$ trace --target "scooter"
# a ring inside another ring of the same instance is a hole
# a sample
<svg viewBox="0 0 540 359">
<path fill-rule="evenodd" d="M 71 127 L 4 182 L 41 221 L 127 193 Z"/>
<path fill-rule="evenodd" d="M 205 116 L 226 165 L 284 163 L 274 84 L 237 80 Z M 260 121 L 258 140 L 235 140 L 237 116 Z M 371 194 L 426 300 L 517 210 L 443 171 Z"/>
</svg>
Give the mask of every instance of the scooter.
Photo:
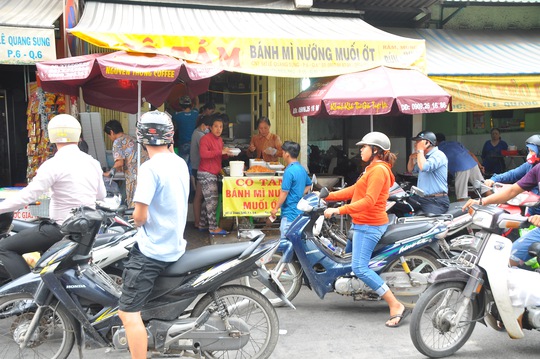
<svg viewBox="0 0 540 359">
<path fill-rule="evenodd" d="M 473 206 L 473 223 L 482 229 L 475 234 L 475 240 L 471 245 L 469 250 L 464 251 L 456 258 L 441 261 L 446 267 L 434 271 L 428 278 L 430 285 L 426 292 L 422 294 L 413 311 L 410 326 L 410 336 L 416 348 L 423 354 L 432 358 L 439 358 L 452 355 L 465 345 L 472 333 L 477 321 L 498 331 L 505 330 L 511 338 L 518 339 L 524 336 L 523 329 L 540 330 L 540 273 L 517 268 L 509 268 L 508 264 L 512 248 L 512 242 L 499 234 L 506 228 L 527 228 L 530 224 L 525 216 L 506 213 L 502 208 L 495 206 Z"/>
<path fill-rule="evenodd" d="M 278 286 L 260 263 L 275 251 L 279 241 L 263 242 L 263 235 L 250 242 L 214 245 L 186 251 L 178 261 L 168 266 L 155 281 L 154 288 L 141 312 L 148 336 L 148 348 L 151 353 L 167 357 L 187 355 L 212 358 L 219 357 L 268 358 L 275 347 L 279 334 L 278 318 L 274 308 L 262 294 L 248 287 L 225 284 L 242 276 L 249 275 L 260 280 L 278 296 L 286 300 Z M 103 212 L 83 207 L 74 211 L 73 215 L 62 224 L 62 232 L 67 235 L 43 254 L 32 272 L 11 282 L 0 288 L 0 328 L 9 328 L 8 335 L 0 336 L 1 351 L 6 358 L 33 356 L 42 356 L 66 359 L 76 342 L 80 351 L 83 344 L 89 349 L 101 348 L 128 349 L 128 344 L 125 330 L 117 314 L 120 289 L 99 267 L 91 262 L 91 250 L 102 222 L 106 220 Z"/>
<path fill-rule="evenodd" d="M 101 268 L 102 268 L 116 281 L 120 283 L 125 260 L 135 241 L 135 236 L 137 229 L 128 221 L 123 218 L 124 215 L 129 215 L 131 210 L 126 210 L 125 206 L 120 206 L 120 201 L 116 197 L 112 197 L 105 201 L 100 201 L 96 202 L 96 208 L 106 213 L 105 218 L 96 237 L 93 249 L 93 262 Z M 0 214 L 0 240 L 28 228 L 32 228 L 40 224 L 38 222 L 30 222 L 13 219 L 13 212 Z M 31 267 L 35 265 L 40 256 L 38 252 L 24 254 L 23 256 Z M 1 261 L 0 264 L 0 284 L 5 284 L 11 280 L 8 274 L 3 268 Z"/>
<path fill-rule="evenodd" d="M 414 194 L 423 197 L 424 193 L 421 189 L 415 186 L 411 186 L 409 191 L 405 191 L 399 184 L 395 183 L 390 189 L 387 210 L 388 214 L 395 214 L 397 217 L 396 223 L 411 223 L 420 221 L 435 216 L 444 220 L 448 228 L 447 241 L 464 234 L 474 235 L 472 224 L 472 217 L 467 211 L 463 211 L 462 208 L 466 202 L 464 201 L 451 203 L 446 213 L 439 215 L 434 215 L 426 214 L 419 209 L 420 205 L 410 197 Z"/>
<path fill-rule="evenodd" d="M 287 298 L 292 301 L 300 289 L 303 280 L 322 300 L 327 293 L 333 291 L 344 296 L 352 296 L 354 300 L 380 300 L 379 296 L 351 273 L 351 254 L 344 252 L 342 248 L 320 233 L 320 223 L 323 223 L 323 212 L 327 207 L 323 200 L 330 192 L 324 187 L 319 196 L 314 193 L 305 194 L 296 207 L 304 212 L 292 222 L 286 235 L 287 240 L 280 243 L 281 258 L 272 270 L 276 278 L 283 282 L 284 287 L 292 289 L 286 291 Z M 426 274 L 442 266 L 437 258 L 449 258 L 450 254 L 445 251 L 446 245 L 440 247 L 439 242 L 444 240 L 447 230 L 443 220 L 434 217 L 430 220 L 414 223 L 390 225 L 373 252 L 370 267 L 381 276 L 399 300 L 408 307 L 413 307 L 418 297 L 427 287 Z M 272 298 L 275 306 L 281 305 L 278 298 Z M 291 272 L 289 268 L 295 268 L 296 272 Z"/>
</svg>

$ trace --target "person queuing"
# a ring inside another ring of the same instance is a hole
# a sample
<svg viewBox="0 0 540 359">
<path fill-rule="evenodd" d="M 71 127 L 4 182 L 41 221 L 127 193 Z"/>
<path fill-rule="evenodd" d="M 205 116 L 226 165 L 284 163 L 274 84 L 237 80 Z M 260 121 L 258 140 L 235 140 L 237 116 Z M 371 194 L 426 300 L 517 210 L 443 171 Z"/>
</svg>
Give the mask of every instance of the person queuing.
<svg viewBox="0 0 540 359">
<path fill-rule="evenodd" d="M 278 198 L 276 207 L 272 209 L 271 216 L 274 218 L 281 207 L 281 217 L 280 228 L 281 238 L 283 239 L 291 223 L 302 211 L 296 207 L 303 195 L 307 193 L 312 183 L 307 172 L 297 160 L 300 150 L 300 144 L 290 141 L 285 141 L 282 146 L 283 152 L 283 157 L 287 165 L 283 174 L 280 194 Z"/>
<path fill-rule="evenodd" d="M 448 172 L 454 176 L 455 184 L 455 190 L 457 201 L 464 201 L 468 199 L 468 183 L 474 184 L 475 180 L 484 181 L 484 177 L 482 175 L 483 167 L 480 163 L 475 155 L 464 147 L 462 144 L 456 141 L 446 141 L 445 135 L 441 133 L 437 133 L 436 136 L 438 149 L 445 154 L 448 160 Z"/>
<path fill-rule="evenodd" d="M 174 145 L 178 155 L 184 159 L 189 167 L 190 143 L 192 134 L 196 127 L 196 124 L 199 114 L 198 110 L 194 109 L 191 98 L 188 96 L 182 96 L 179 100 L 180 111 L 175 113 L 172 117 L 173 122 L 175 126 L 175 140 Z"/>
<path fill-rule="evenodd" d="M 114 162 L 113 167 L 117 172 L 124 172 L 126 188 L 126 204 L 129 208 L 133 208 L 133 197 L 136 185 L 138 166 L 138 147 L 135 139 L 127 134 L 123 133 L 123 128 L 121 124 L 118 120 L 109 120 L 104 127 L 104 131 L 113 143 L 112 150 Z M 148 158 L 147 152 L 143 149 L 140 156 L 140 164 L 144 163 Z M 110 177 L 110 171 L 104 174 Z"/>
<path fill-rule="evenodd" d="M 500 132 L 499 128 L 492 128 L 490 133 L 491 139 L 485 142 L 482 151 L 482 155 L 483 165 L 485 169 L 485 172 L 490 174 L 497 173 L 501 173 L 505 171 L 505 166 L 504 159 L 501 152 L 503 150 L 507 150 L 508 146 L 506 142 L 501 139 Z"/>
<path fill-rule="evenodd" d="M 276 162 L 283 153 L 281 140 L 279 136 L 270 132 L 271 123 L 267 117 L 261 117 L 257 123 L 258 134 L 252 136 L 247 153 L 248 157 L 262 159 L 267 162 Z"/>
<path fill-rule="evenodd" d="M 0 240 L 0 260 L 13 280 L 31 271 L 21 254 L 35 251 L 44 252 L 65 236 L 60 231 L 60 226 L 70 215 L 71 209 L 83 206 L 95 208 L 95 202 L 106 197 L 106 190 L 102 177 L 103 173 L 99 162 L 79 149 L 78 144 L 81 132 L 81 125 L 72 115 L 61 114 L 52 118 L 48 125 L 49 142 L 56 144 L 58 150 L 53 157 L 45 161 L 39 168 L 36 175 L 31 182 L 14 196 L 0 202 L 0 213 L 12 212 L 21 208 L 28 204 L 36 201 L 40 196 L 50 190 L 50 200 L 49 215 L 50 219 L 42 221 L 39 226 L 23 230 L 12 236 Z"/>
<path fill-rule="evenodd" d="M 424 197 L 414 195 L 410 197 L 415 200 L 421 205 L 421 209 L 426 213 L 437 214 L 445 213 L 449 209 L 448 185 L 447 181 L 448 169 L 448 160 L 445 154 L 437 148 L 436 144 L 437 140 L 435 134 L 429 131 L 421 131 L 417 136 L 412 138 L 415 143 L 416 152 L 410 155 L 407 165 L 408 172 L 418 173 L 418 187 L 424 191 Z"/>
<path fill-rule="evenodd" d="M 484 182 L 486 186 L 492 187 L 495 182 L 510 184 L 512 184 L 518 181 L 530 171 L 534 166 L 540 162 L 540 135 L 536 134 L 529 137 L 525 142 L 528 150 L 528 154 L 526 158 L 526 162 L 516 168 L 500 174 L 495 174 L 489 179 Z M 528 214 L 533 215 L 540 214 L 540 207 L 528 207 Z M 539 189 L 537 185 L 531 191 L 536 194 L 539 194 Z"/>
<path fill-rule="evenodd" d="M 392 328 L 399 327 L 410 312 L 396 298 L 388 286 L 379 275 L 369 268 L 369 262 L 375 247 L 388 227 L 388 217 L 386 211 L 386 202 L 389 196 L 389 190 L 395 179 L 392 171 L 392 167 L 396 160 L 396 155 L 390 152 L 391 142 L 385 134 L 378 132 L 367 133 L 356 145 L 360 147 L 361 160 L 369 164 L 354 186 L 330 193 L 325 201 L 338 201 L 351 200 L 349 204 L 336 208 L 327 208 L 323 214 L 327 218 L 336 215 L 349 214 L 352 219 L 353 242 L 352 247 L 352 269 L 356 276 L 365 283 L 387 302 L 390 310 L 390 318 L 386 321 L 385 325 Z"/>
<path fill-rule="evenodd" d="M 197 174 L 200 162 L 200 139 L 210 131 L 212 116 L 208 115 L 201 115 L 198 120 L 197 127 L 193 133 L 191 140 L 191 149 L 190 153 L 192 172 L 191 170 L 192 177 L 192 181 L 195 185 L 195 193 L 193 199 L 194 223 L 194 227 L 203 231 L 207 229 L 204 228 L 200 228 L 200 217 L 206 218 L 206 206 L 202 206 L 202 188 L 200 183 L 197 178 Z"/>
<path fill-rule="evenodd" d="M 218 189 L 218 175 L 221 170 L 221 165 L 222 159 L 233 155 L 229 148 L 224 148 L 221 136 L 223 129 L 223 121 L 222 114 L 212 115 L 210 132 L 203 136 L 200 140 L 199 146 L 200 150 L 200 161 L 197 173 L 197 179 L 201 186 L 202 194 L 206 209 L 206 217 L 200 217 L 199 225 L 199 229 L 205 230 L 207 225 L 210 235 L 225 235 L 229 233 L 217 226 L 216 213 L 219 198 Z"/>
<path fill-rule="evenodd" d="M 184 254 L 187 243 L 183 236 L 187 219 L 189 188 L 189 174 L 186 162 L 172 153 L 169 147 L 173 142 L 174 127 L 168 114 L 158 111 L 151 111 L 142 115 L 137 125 L 137 141 L 147 148 L 150 159 L 140 166 L 137 186 L 134 197 L 135 207 L 133 217 L 136 226 L 142 228 L 137 232 L 136 242 L 132 248 L 123 275 L 122 291 L 119 301 L 118 314 L 125 328 L 132 359 L 142 359 L 147 357 L 147 333 L 141 317 L 141 310 L 153 289 L 155 280 L 163 270 L 176 261 Z"/>
<path fill-rule="evenodd" d="M 534 166 L 530 171 L 514 184 L 500 191 L 478 200 L 471 199 L 463 206 L 463 210 L 466 210 L 473 205 L 479 205 L 500 204 L 504 203 L 518 195 L 524 191 L 530 191 L 537 187 L 540 182 L 540 166 Z M 521 266 L 532 257 L 528 253 L 528 249 L 530 245 L 536 242 L 540 242 L 540 228 L 536 228 L 524 235 L 513 243 L 510 259 L 511 266 Z M 535 215 L 528 218 L 530 222 L 536 225 L 540 224 L 540 215 Z"/>
</svg>

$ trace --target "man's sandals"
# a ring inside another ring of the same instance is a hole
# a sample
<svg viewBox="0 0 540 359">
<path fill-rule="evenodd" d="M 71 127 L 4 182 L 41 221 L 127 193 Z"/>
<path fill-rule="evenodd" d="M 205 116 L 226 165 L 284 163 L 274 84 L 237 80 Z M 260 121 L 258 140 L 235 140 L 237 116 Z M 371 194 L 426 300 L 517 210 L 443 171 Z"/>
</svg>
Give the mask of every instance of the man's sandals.
<svg viewBox="0 0 540 359">
<path fill-rule="evenodd" d="M 403 322 L 406 317 L 410 314 L 411 314 L 411 309 L 404 308 L 403 312 L 400 314 L 395 315 L 390 317 L 388 320 L 399 318 L 399 320 L 394 324 L 393 325 L 385 323 L 386 326 L 390 328 L 396 328 L 400 326 Z"/>
</svg>

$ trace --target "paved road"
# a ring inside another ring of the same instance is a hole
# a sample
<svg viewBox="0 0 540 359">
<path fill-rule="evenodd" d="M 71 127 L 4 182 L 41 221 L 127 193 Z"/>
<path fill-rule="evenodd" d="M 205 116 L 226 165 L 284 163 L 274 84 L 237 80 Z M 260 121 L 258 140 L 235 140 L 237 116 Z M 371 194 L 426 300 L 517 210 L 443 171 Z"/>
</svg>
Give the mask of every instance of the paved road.
<svg viewBox="0 0 540 359">
<path fill-rule="evenodd" d="M 281 332 L 280 339 L 272 357 L 278 359 L 318 359 L 363 358 L 385 359 L 398 358 L 424 358 L 414 347 L 409 336 L 409 317 L 400 328 L 387 328 L 383 325 L 388 315 L 386 304 L 382 302 L 353 302 L 351 298 L 331 294 L 321 301 L 315 294 L 304 287 L 294 302 L 298 309 L 278 308 Z M 500 333 L 478 324 L 469 342 L 452 358 L 463 359 L 502 358 L 525 359 L 537 357 L 540 350 L 540 333 L 527 331 L 524 340 L 512 340 L 504 333 Z M 126 353 L 115 352 L 105 354 L 108 359 L 127 359 L 131 357 Z M 105 350 L 85 351 L 85 357 L 104 357 Z M 69 359 L 79 358 L 73 352 Z"/>
</svg>

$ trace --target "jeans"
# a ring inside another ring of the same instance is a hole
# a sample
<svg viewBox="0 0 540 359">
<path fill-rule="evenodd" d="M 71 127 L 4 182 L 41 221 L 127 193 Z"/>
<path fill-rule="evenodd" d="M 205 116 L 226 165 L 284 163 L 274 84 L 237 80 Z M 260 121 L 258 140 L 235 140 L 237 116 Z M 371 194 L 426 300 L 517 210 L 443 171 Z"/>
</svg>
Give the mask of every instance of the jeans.
<svg viewBox="0 0 540 359">
<path fill-rule="evenodd" d="M 421 205 L 421 208 L 424 213 L 435 214 L 443 214 L 447 212 L 449 208 L 450 202 L 448 196 L 434 197 L 421 197 L 417 195 L 414 195 L 410 197 Z"/>
<path fill-rule="evenodd" d="M 355 275 L 360 279 L 380 296 L 384 295 L 389 289 L 379 275 L 369 268 L 369 262 L 375 247 L 386 230 L 388 225 L 377 226 L 353 224 L 352 228 L 353 232 L 352 255 L 352 269 Z"/>
<path fill-rule="evenodd" d="M 280 225 L 280 229 L 281 239 L 286 239 L 286 234 L 289 228 L 291 223 L 286 217 L 282 216 L 281 219 Z"/>
<path fill-rule="evenodd" d="M 518 239 L 513 243 L 512 248 L 510 259 L 520 264 L 521 265 L 532 257 L 528 253 L 528 248 L 532 243 L 540 242 L 540 228 L 535 228 Z"/>
</svg>

